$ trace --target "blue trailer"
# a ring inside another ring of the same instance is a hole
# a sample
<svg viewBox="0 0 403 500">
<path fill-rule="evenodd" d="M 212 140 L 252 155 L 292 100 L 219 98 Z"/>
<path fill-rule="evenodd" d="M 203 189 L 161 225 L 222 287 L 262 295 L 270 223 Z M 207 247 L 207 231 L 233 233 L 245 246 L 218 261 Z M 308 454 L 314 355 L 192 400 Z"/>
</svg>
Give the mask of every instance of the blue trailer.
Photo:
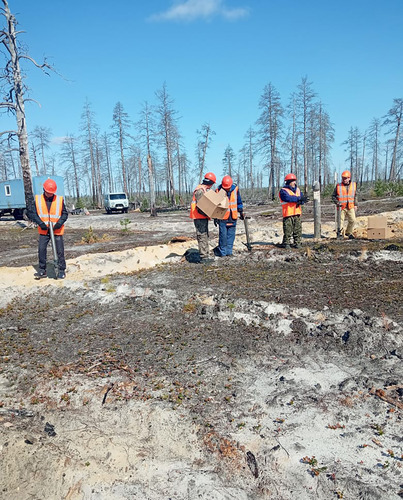
<svg viewBox="0 0 403 500">
<path fill-rule="evenodd" d="M 26 207 L 24 187 L 22 179 L 13 179 L 0 182 L 0 218 L 4 215 L 13 215 L 15 220 L 22 220 L 26 214 Z M 47 178 L 53 179 L 57 185 L 57 195 L 64 196 L 64 188 L 63 177 L 59 176 L 35 176 L 32 178 L 33 190 L 34 195 L 43 193 L 43 184 Z"/>
</svg>

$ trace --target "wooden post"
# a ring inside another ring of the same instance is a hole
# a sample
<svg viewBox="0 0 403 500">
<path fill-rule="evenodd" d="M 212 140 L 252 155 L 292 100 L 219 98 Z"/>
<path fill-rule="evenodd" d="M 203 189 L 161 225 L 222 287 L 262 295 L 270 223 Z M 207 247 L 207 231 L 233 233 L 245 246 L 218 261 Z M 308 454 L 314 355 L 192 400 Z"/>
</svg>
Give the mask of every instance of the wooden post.
<svg viewBox="0 0 403 500">
<path fill-rule="evenodd" d="M 317 181 L 315 181 L 312 187 L 313 189 L 313 200 L 314 222 L 314 239 L 321 239 L 321 213 L 320 190 L 320 183 Z"/>
</svg>

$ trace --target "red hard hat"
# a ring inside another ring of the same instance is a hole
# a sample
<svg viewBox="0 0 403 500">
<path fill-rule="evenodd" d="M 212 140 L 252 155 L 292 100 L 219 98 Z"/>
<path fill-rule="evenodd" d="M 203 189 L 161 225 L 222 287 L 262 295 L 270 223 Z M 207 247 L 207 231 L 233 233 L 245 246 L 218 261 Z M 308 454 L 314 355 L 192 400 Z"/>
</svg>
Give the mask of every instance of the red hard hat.
<svg viewBox="0 0 403 500">
<path fill-rule="evenodd" d="M 50 178 L 46 180 L 43 185 L 43 189 L 47 192 L 53 194 L 55 194 L 57 190 L 57 186 L 56 182 L 52 179 L 51 180 Z"/>
<path fill-rule="evenodd" d="M 207 180 L 214 183 L 216 182 L 216 177 L 214 173 L 210 172 L 209 172 L 205 174 L 204 179 L 205 180 Z"/>
<path fill-rule="evenodd" d="M 347 171 L 343 171 L 341 175 L 342 178 L 351 178 L 351 174 L 350 171 L 346 170 Z"/>
<path fill-rule="evenodd" d="M 285 175 L 285 181 L 296 181 L 297 179 L 296 175 L 292 173 Z"/>
<path fill-rule="evenodd" d="M 228 175 L 227 175 L 223 177 L 221 185 L 222 185 L 222 188 L 226 189 L 224 190 L 230 189 L 233 183 L 233 182 L 232 178 Z"/>
</svg>

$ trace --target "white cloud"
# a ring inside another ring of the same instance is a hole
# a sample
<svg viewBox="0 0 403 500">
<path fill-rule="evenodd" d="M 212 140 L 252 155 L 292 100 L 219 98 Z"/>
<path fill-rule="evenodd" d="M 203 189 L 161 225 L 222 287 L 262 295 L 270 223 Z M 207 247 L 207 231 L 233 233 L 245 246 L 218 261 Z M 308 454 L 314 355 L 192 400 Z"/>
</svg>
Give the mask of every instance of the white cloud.
<svg viewBox="0 0 403 500">
<path fill-rule="evenodd" d="M 61 137 L 54 137 L 51 139 L 51 143 L 56 145 L 63 144 L 69 140 L 71 139 L 67 136 L 63 136 Z"/>
<path fill-rule="evenodd" d="M 223 0 L 187 0 L 180 2 L 176 1 L 172 7 L 165 11 L 152 15 L 149 19 L 153 21 L 182 21 L 189 22 L 198 19 L 203 19 L 208 20 L 215 16 L 221 16 L 226 19 L 232 21 L 247 16 L 249 12 L 247 8 L 236 8 L 232 9 L 225 6 Z"/>
</svg>

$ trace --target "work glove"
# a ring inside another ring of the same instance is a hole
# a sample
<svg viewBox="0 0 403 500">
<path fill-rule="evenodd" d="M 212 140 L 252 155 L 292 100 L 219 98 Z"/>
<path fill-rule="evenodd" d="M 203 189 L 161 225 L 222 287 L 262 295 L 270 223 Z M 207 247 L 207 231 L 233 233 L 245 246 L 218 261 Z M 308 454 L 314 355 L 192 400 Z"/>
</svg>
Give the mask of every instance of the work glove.
<svg viewBox="0 0 403 500">
<path fill-rule="evenodd" d="M 219 224 L 219 220 L 215 218 L 214 221 L 214 226 L 216 226 L 216 228 Z"/>
<path fill-rule="evenodd" d="M 244 212 L 242 211 L 239 212 L 240 218 L 242 220 L 246 219 L 245 218 Z"/>
<path fill-rule="evenodd" d="M 39 227 L 43 230 L 48 230 L 48 226 L 43 222 L 42 221 L 39 225 Z"/>
<path fill-rule="evenodd" d="M 60 229 L 62 226 L 63 225 L 58 222 L 54 224 L 53 229 L 56 230 Z"/>
<path fill-rule="evenodd" d="M 310 201 L 310 198 L 307 196 L 306 195 L 302 195 L 301 205 L 302 204 L 304 204 Z"/>
</svg>

